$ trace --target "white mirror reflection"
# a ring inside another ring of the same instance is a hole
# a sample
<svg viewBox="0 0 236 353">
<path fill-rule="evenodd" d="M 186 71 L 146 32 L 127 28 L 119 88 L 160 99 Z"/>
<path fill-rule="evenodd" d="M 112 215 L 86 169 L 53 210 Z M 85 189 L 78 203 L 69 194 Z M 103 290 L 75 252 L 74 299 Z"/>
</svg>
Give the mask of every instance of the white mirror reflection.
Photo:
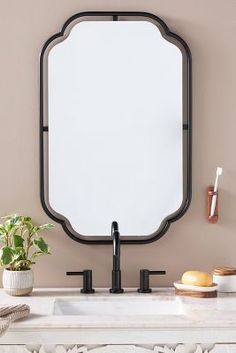
<svg viewBox="0 0 236 353">
<path fill-rule="evenodd" d="M 149 235 L 157 231 L 165 219 L 179 209 L 183 201 L 183 124 L 182 53 L 177 46 L 163 38 L 157 26 L 147 21 L 85 21 L 75 25 L 67 38 L 51 48 L 48 57 L 48 113 L 49 137 L 48 180 L 48 201 L 52 210 L 66 218 L 76 233 L 87 236 L 109 236 L 111 223 L 114 219 L 119 222 L 121 236 L 142 236 Z"/>
</svg>

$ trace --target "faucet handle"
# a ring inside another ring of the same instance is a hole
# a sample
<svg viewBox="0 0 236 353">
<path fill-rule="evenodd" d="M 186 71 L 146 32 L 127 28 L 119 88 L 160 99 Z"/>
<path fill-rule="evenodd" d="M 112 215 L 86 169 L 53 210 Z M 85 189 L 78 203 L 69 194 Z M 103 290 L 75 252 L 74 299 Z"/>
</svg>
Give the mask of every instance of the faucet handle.
<svg viewBox="0 0 236 353">
<path fill-rule="evenodd" d="M 149 275 L 162 275 L 166 274 L 166 271 L 151 271 L 147 269 L 141 269 L 140 272 L 140 287 L 137 291 L 140 293 L 151 293 L 152 291 L 152 290 L 149 286 Z"/>
<path fill-rule="evenodd" d="M 75 275 L 83 276 L 83 288 L 79 291 L 84 294 L 90 294 L 95 292 L 95 291 L 92 287 L 92 270 L 84 270 L 81 272 L 74 272 L 72 271 L 66 272 L 67 277 L 68 276 L 77 276 Z"/>
</svg>

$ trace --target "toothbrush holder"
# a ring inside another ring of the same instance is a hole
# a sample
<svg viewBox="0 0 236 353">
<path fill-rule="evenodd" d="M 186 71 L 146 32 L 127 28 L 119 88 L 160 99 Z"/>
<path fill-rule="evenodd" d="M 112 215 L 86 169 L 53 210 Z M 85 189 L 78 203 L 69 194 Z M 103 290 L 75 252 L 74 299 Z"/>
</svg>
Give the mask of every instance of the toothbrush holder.
<svg viewBox="0 0 236 353">
<path fill-rule="evenodd" d="M 214 192 L 214 186 L 209 186 L 207 189 L 207 218 L 209 222 L 213 224 L 217 223 L 218 219 L 218 191 Z M 211 208 L 213 195 L 216 195 L 216 204 L 214 213 L 211 217 Z"/>
</svg>

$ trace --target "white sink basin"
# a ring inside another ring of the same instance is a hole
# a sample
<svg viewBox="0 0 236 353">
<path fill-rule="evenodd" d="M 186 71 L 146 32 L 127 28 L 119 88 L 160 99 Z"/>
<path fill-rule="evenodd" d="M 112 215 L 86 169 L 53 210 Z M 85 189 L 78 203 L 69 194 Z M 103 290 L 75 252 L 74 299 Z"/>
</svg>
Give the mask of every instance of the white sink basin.
<svg viewBox="0 0 236 353">
<path fill-rule="evenodd" d="M 53 315 L 85 315 L 89 316 L 93 315 L 98 316 L 129 316 L 146 315 L 150 316 L 159 315 L 179 315 L 183 314 L 181 308 L 180 302 L 173 300 L 154 300 L 146 298 L 142 298 L 142 301 L 136 298 L 121 298 L 123 299 L 108 298 L 100 299 L 102 298 L 86 299 L 79 298 L 78 300 L 74 299 L 56 299 L 54 306 Z"/>
</svg>

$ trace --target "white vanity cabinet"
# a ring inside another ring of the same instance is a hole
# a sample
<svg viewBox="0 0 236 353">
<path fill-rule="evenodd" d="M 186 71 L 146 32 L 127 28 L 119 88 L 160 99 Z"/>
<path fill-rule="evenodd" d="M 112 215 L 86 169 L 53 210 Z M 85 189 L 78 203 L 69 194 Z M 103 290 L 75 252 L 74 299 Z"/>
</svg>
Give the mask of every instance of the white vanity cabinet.
<svg viewBox="0 0 236 353">
<path fill-rule="evenodd" d="M 40 345 L 33 346 L 17 345 L 0 345 L 0 353 L 236 353 L 236 344 L 219 344 L 207 345 L 211 348 L 206 348 L 200 344 L 191 345 L 185 344 L 177 344 L 175 345 L 157 345 L 152 348 L 150 348 L 132 345 L 107 345 L 99 347 L 89 349 L 88 347 L 81 345 L 55 345 L 47 346 Z"/>
<path fill-rule="evenodd" d="M 126 290 L 125 294 L 119 295 L 112 295 L 105 289 L 98 290 L 92 295 L 81 295 L 78 289 L 36 289 L 30 297 L 9 297 L 0 289 L 0 304 L 27 303 L 31 309 L 31 313 L 29 317 L 23 320 L 12 323 L 7 333 L 0 338 L 0 353 L 138 353 L 236 353 L 236 294 L 222 295 L 217 298 L 205 299 L 176 297 L 173 289 L 155 289 L 152 294 L 138 294 L 134 289 Z"/>
<path fill-rule="evenodd" d="M 75 346 L 67 345 L 41 346 L 34 346 L 29 347 L 25 346 L 20 346 L 4 345 L 0 346 L 0 352 L 3 353 L 69 353 L 236 353 L 236 344 L 216 344 L 211 346 L 213 347 L 206 349 L 200 344 L 193 345 L 181 344 L 176 345 L 169 346 L 167 345 L 158 345 L 151 348 L 142 347 L 133 345 L 108 345 L 89 349 L 88 347 L 79 345 L 73 345 Z"/>
</svg>

